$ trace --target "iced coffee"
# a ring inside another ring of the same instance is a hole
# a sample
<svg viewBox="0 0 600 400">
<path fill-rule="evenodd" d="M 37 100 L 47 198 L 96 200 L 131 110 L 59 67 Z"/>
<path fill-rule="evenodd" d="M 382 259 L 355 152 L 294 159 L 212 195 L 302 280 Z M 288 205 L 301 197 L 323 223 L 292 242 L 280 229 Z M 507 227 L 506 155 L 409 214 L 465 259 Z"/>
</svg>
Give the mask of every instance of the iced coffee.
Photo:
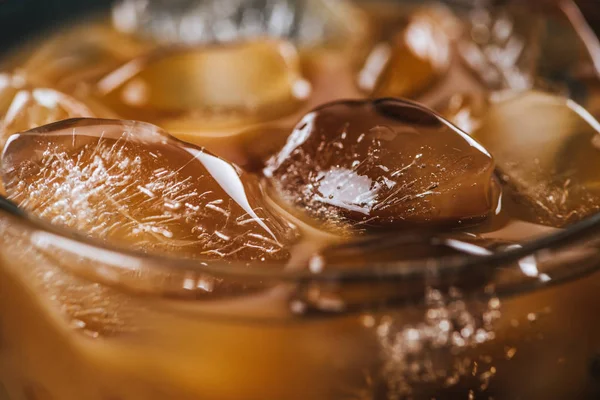
<svg viewBox="0 0 600 400">
<path fill-rule="evenodd" d="M 577 3 L 360 1 L 121 0 L 106 6 L 106 12 L 51 31 L 3 57 L 0 72 L 0 176 L 2 187 L 0 207 L 0 400 L 341 400 L 573 398 L 591 399 L 600 397 L 600 325 L 597 319 L 600 211 L 600 41 Z"/>
</svg>

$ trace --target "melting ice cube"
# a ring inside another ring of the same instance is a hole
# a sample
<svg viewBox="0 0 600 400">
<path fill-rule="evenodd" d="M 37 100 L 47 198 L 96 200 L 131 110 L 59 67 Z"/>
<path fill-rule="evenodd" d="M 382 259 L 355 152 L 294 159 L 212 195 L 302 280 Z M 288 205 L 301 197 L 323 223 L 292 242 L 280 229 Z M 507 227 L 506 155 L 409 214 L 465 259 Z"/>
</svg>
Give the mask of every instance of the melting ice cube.
<svg viewBox="0 0 600 400">
<path fill-rule="evenodd" d="M 443 23 L 454 18 L 452 14 L 443 8 L 432 8 L 416 11 L 410 18 L 406 27 L 399 32 L 388 42 L 382 42 L 374 47 L 358 77 L 358 83 L 361 89 L 369 93 L 374 97 L 384 97 L 388 96 L 403 97 L 412 97 L 417 95 L 441 77 L 447 70 L 451 61 L 451 40 L 452 34 Z"/>
<path fill-rule="evenodd" d="M 0 74 L 0 147 L 3 147 L 6 140 L 10 134 L 27 130 L 64 119 L 78 117 L 92 117 L 96 114 L 83 103 L 64 93 L 50 88 L 42 87 L 36 87 L 26 83 L 25 79 L 21 75 Z"/>
<path fill-rule="evenodd" d="M 198 131 L 198 126 L 216 128 L 261 121 L 279 116 L 294 110 L 310 93 L 310 84 L 301 77 L 299 62 L 295 48 L 288 42 L 266 39 L 257 41 L 190 49 L 164 50 L 129 62 L 105 77 L 98 84 L 99 91 L 118 112 L 125 117 L 159 123 L 171 130 L 180 130 L 182 126 L 187 126 L 187 122 L 177 123 L 181 119 L 198 121 L 193 130 Z"/>
<path fill-rule="evenodd" d="M 519 94 L 498 95 L 491 103 L 488 111 L 474 135 L 493 155 L 504 180 L 513 186 L 519 200 L 536 211 L 536 222 L 559 227 L 582 218 L 600 209 L 600 180 L 597 172 L 600 168 L 600 124 L 586 111 L 576 103 L 563 97 L 537 91 L 532 91 Z"/>
<path fill-rule="evenodd" d="M 2 172 L 8 196 L 26 210 L 51 222 L 81 231 L 97 238 L 128 245 L 149 252 L 169 252 L 176 256 L 245 261 L 281 260 L 288 257 L 287 246 L 295 237 L 294 228 L 272 212 L 264 200 L 257 179 L 242 172 L 236 167 L 198 148 L 183 144 L 150 124 L 115 120 L 77 119 L 64 121 L 12 136 L 7 144 L 2 160 Z"/>
<path fill-rule="evenodd" d="M 306 115 L 295 128 L 281 152 L 269 161 L 264 173 L 269 177 L 278 198 L 326 224 L 335 225 L 339 222 L 346 222 L 356 226 L 367 226 L 464 225 L 483 219 L 490 213 L 497 201 L 496 185 L 493 177 L 494 163 L 487 151 L 472 139 L 439 116 L 415 103 L 394 99 L 382 99 L 371 101 L 342 101 L 325 105 Z"/>
</svg>

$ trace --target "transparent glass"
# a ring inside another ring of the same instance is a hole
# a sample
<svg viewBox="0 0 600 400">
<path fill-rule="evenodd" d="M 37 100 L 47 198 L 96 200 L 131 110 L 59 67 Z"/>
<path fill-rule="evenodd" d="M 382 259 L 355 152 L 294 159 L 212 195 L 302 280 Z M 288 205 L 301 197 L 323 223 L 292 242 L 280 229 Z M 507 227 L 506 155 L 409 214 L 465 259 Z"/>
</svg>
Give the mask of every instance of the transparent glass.
<svg viewBox="0 0 600 400">
<path fill-rule="evenodd" d="M 429 399 L 433 398 L 534 399 L 596 399 L 600 397 L 600 274 L 600 214 L 510 251 L 483 256 L 459 256 L 322 271 L 319 275 L 307 270 L 258 271 L 235 265 L 207 265 L 165 257 L 150 256 L 105 245 L 49 225 L 0 200 L 0 400 L 347 400 Z M 221 281 L 235 283 L 230 290 L 211 291 Z"/>
<path fill-rule="evenodd" d="M 600 225 L 600 215 L 514 251 L 480 258 L 457 258 L 371 267 L 344 273 L 256 272 L 234 266 L 205 267 L 192 263 L 156 258 L 110 249 L 45 225 L 6 205 L 0 220 L 2 242 L 0 292 L 0 363 L 1 395 L 8 399 L 356 399 L 421 398 L 480 395 L 496 398 L 598 398 L 600 325 L 597 320 L 600 251 L 596 238 Z M 210 282 L 221 278 L 235 281 L 252 290 L 206 298 L 202 296 Z M 537 266 L 537 278 L 527 268 Z"/>
</svg>

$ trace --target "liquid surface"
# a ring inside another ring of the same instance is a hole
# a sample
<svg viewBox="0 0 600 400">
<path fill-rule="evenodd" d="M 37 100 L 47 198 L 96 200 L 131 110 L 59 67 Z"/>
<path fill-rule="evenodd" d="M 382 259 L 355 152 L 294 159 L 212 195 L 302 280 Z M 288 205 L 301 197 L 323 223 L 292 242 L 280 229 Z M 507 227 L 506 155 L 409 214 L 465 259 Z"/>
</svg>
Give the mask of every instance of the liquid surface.
<svg viewBox="0 0 600 400">
<path fill-rule="evenodd" d="M 287 42 L 270 40 L 234 44 L 210 46 L 197 49 L 164 50 L 133 60 L 100 80 L 97 85 L 102 97 L 124 117 L 157 123 L 172 129 L 181 130 L 181 125 L 194 126 L 194 130 L 201 129 L 224 129 L 276 118 L 296 110 L 301 102 L 310 95 L 311 85 L 300 76 L 298 57 L 295 48 Z"/>
</svg>

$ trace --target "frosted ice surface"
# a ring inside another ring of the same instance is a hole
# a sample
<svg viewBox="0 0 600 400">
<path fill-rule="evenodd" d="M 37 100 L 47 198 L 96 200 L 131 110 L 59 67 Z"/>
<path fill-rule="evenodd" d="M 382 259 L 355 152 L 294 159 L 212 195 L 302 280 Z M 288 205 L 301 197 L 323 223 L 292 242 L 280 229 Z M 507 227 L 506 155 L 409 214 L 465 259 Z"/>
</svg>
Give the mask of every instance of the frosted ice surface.
<svg viewBox="0 0 600 400">
<path fill-rule="evenodd" d="M 540 28 L 540 22 L 537 16 L 528 21 L 522 14 L 512 13 L 508 10 L 501 9 L 495 10 L 481 8 L 473 10 L 469 18 L 465 35 L 459 47 L 463 59 L 490 88 L 495 89 L 509 88 L 514 89 L 524 89 L 532 87 L 539 48 L 536 34 Z"/>
<path fill-rule="evenodd" d="M 345 101 L 327 104 L 306 115 L 296 127 L 282 150 L 269 161 L 264 171 L 279 198 L 298 212 L 304 211 L 310 216 L 332 226 L 342 225 L 367 226 L 463 225 L 484 219 L 496 204 L 495 182 L 493 177 L 494 163 L 490 155 L 475 141 L 438 116 L 416 103 L 393 99 L 382 99 L 373 101 Z"/>
<path fill-rule="evenodd" d="M 220 42 L 252 37 L 278 37 L 288 39 L 305 46 L 311 46 L 333 41 L 350 40 L 352 36 L 364 29 L 362 15 L 347 2 L 343 1 L 315 0 L 178 0 L 122 0 L 113 8 L 113 22 L 116 28 L 124 32 L 133 33 L 164 42 L 194 44 L 210 42 Z"/>
<path fill-rule="evenodd" d="M 175 256 L 248 261 L 282 260 L 288 257 L 287 246 L 296 237 L 294 228 L 274 214 L 266 203 L 256 178 L 242 172 L 236 167 L 196 147 L 182 144 L 152 125 L 127 121 L 80 119 L 60 122 L 10 137 L 3 157 L 2 170 L 8 196 L 26 210 L 54 223 L 78 230 L 97 238 L 151 252 L 168 252 Z"/>
</svg>

